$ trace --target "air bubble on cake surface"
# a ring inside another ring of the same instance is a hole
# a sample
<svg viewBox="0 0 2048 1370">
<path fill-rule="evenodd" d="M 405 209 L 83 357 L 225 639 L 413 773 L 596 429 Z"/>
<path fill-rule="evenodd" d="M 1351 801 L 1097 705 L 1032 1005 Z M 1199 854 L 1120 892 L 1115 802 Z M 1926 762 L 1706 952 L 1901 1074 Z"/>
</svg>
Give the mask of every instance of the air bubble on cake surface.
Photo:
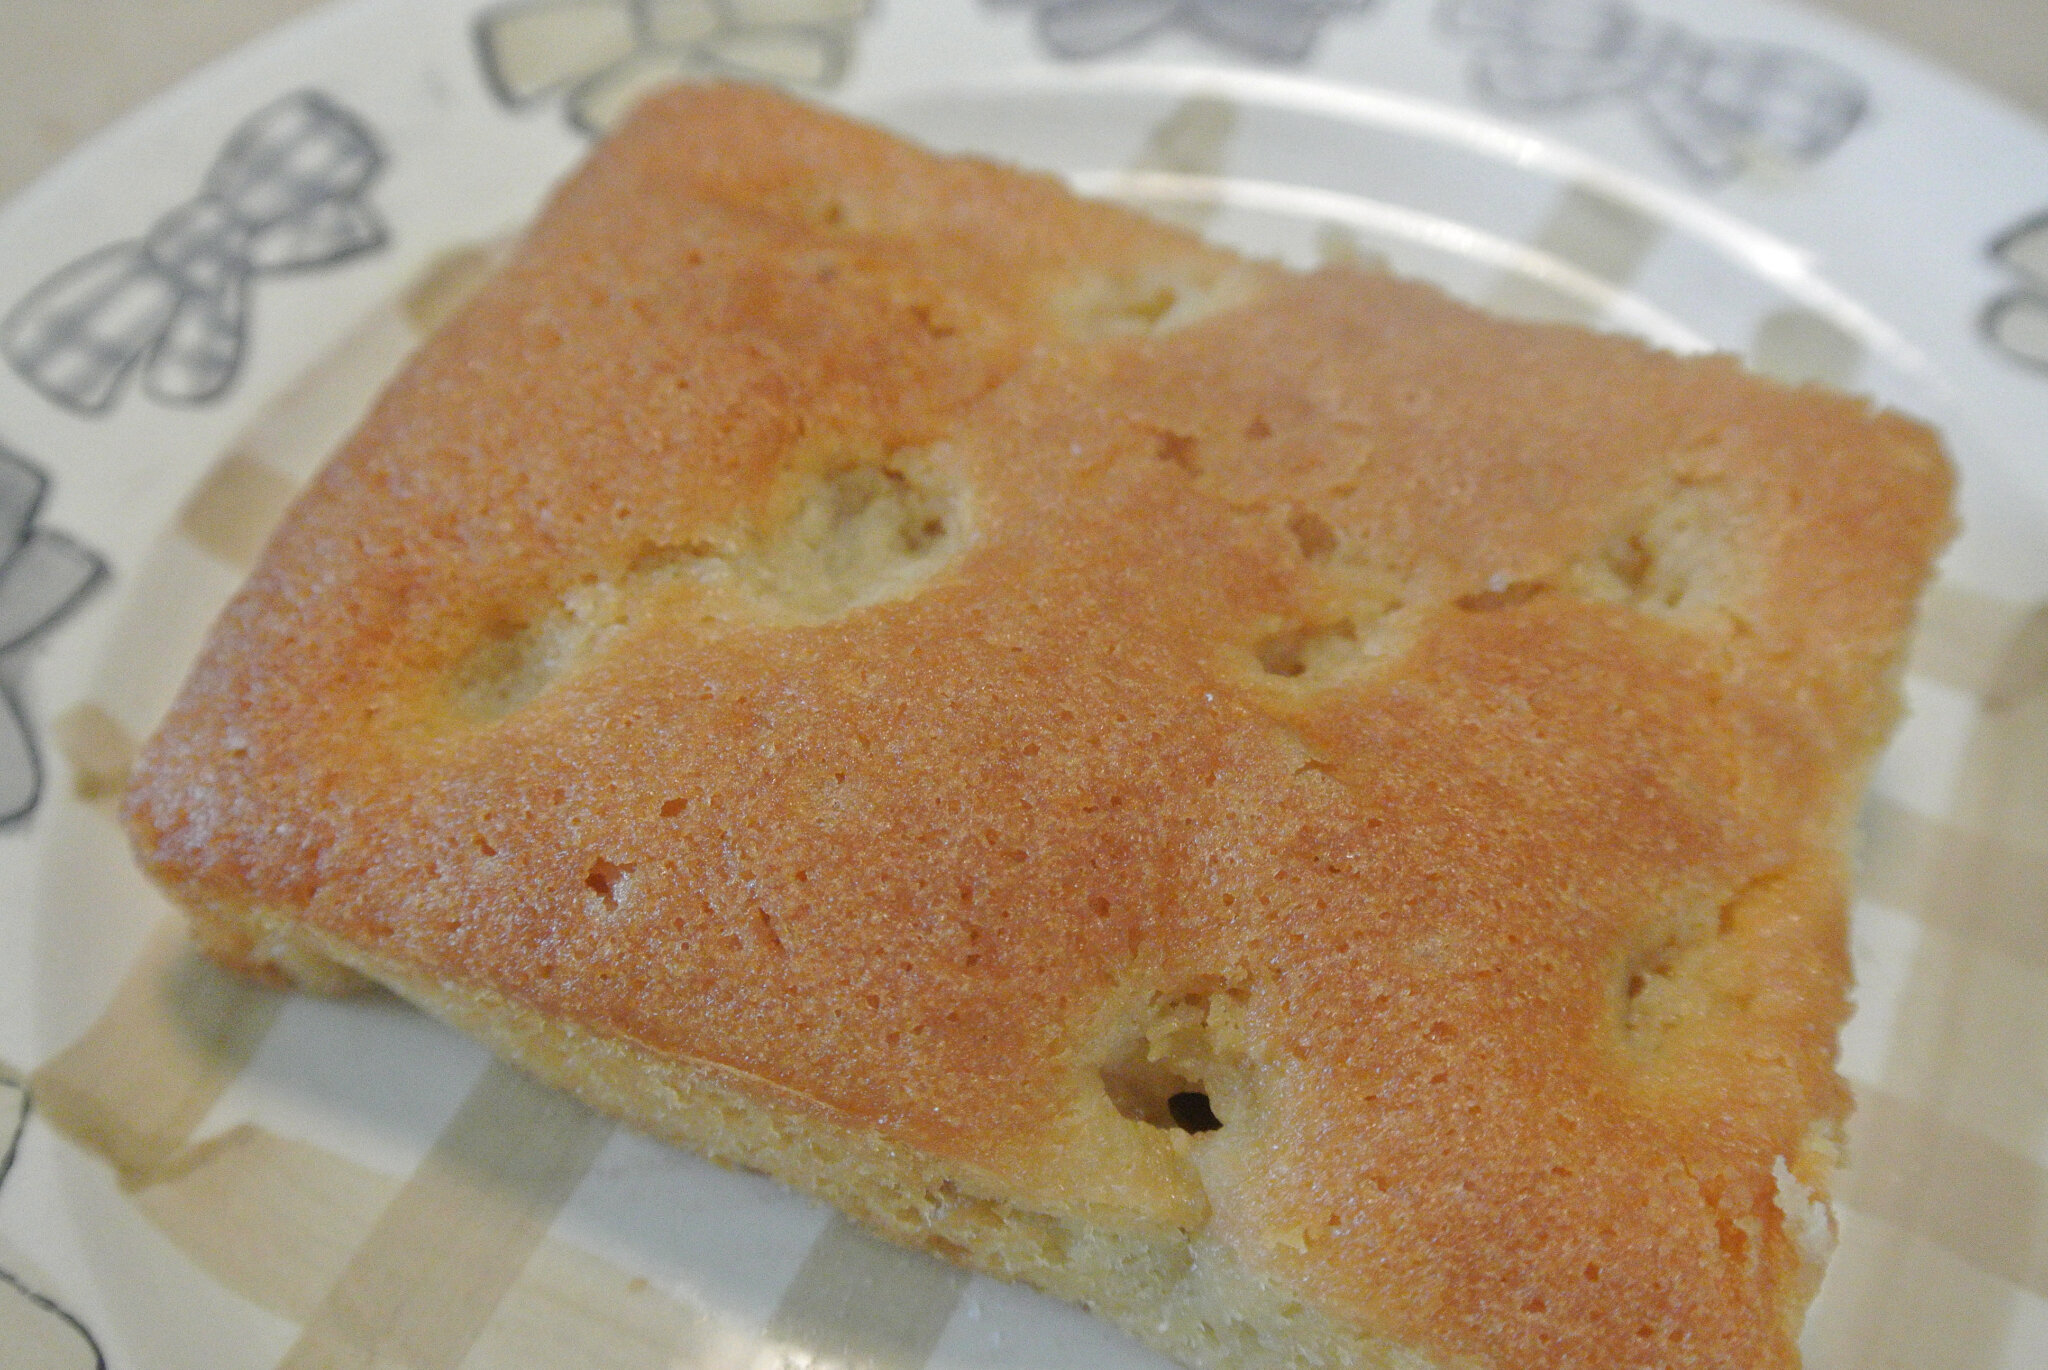
<svg viewBox="0 0 2048 1370">
<path fill-rule="evenodd" d="M 1474 613 L 1489 613 L 1519 607 L 1550 591 L 1552 587 L 1549 582 L 1541 579 L 1513 579 L 1501 574 L 1491 577 L 1484 588 L 1457 597 L 1455 603 L 1459 609 Z"/>
<path fill-rule="evenodd" d="M 605 857 L 597 857 L 590 865 L 584 879 L 585 886 L 595 894 L 607 910 L 617 909 L 626 893 L 634 867 L 632 864 L 618 864 Z"/>
<path fill-rule="evenodd" d="M 504 718 L 536 700 L 617 632 L 623 621 L 624 607 L 616 586 L 600 582 L 575 587 L 529 622 L 503 621 L 488 630 L 454 670 L 455 711 L 473 721 L 486 722 Z"/>
<path fill-rule="evenodd" d="M 1326 561 L 1338 550 L 1339 541 L 1335 531 L 1327 520 L 1312 510 L 1301 509 L 1293 512 L 1287 520 L 1287 528 L 1304 560 L 1312 563 Z"/>
<path fill-rule="evenodd" d="M 1581 600 L 1620 605 L 1646 614 L 1702 627 L 1724 621 L 1734 596 L 1731 515 L 1723 495 L 1709 486 L 1683 486 L 1642 512 L 1621 521 L 1599 544 L 1552 573 L 1522 576 L 1496 572 L 1478 588 L 1455 597 L 1456 608 L 1470 613 L 1492 613 L 1520 608 L 1557 593 Z"/>
<path fill-rule="evenodd" d="M 1343 683 L 1396 653 L 1401 635 L 1397 617 L 1404 604 L 1403 592 L 1387 577 L 1370 574 L 1355 567 L 1343 567 L 1331 575 L 1326 586 L 1328 605 L 1322 612 L 1308 612 L 1292 618 L 1263 619 L 1249 649 L 1261 681 L 1299 691 L 1314 691 Z"/>
<path fill-rule="evenodd" d="M 1766 896 L 1772 882 L 1766 877 L 1752 881 L 1722 900 L 1698 899 L 1638 930 L 1621 958 L 1612 996 L 1617 1026 L 1624 1045 L 1640 1061 L 1654 1056 L 1678 1032 L 1730 1019 L 1746 1008 L 1746 999 L 1733 985 L 1734 935 L 1750 903 Z"/>
<path fill-rule="evenodd" d="M 1397 656 L 1408 639 L 1412 616 L 1403 612 L 1415 597 L 1414 572 L 1389 560 L 1385 554 L 1309 506 L 1290 504 L 1263 510 L 1260 516 L 1277 520 L 1276 533 L 1285 539 L 1289 575 L 1297 580 L 1299 598 L 1293 610 L 1263 615 L 1253 621 L 1247 647 L 1255 682 L 1308 693 L 1352 681 L 1379 663 Z"/>
<path fill-rule="evenodd" d="M 1100 1080 L 1111 1103 L 1123 1118 L 1158 1129 L 1197 1135 L 1222 1130 L 1241 1107 L 1244 1067 L 1243 995 L 1238 991 L 1217 991 L 1148 996 L 1136 1012 L 1127 1014 L 1115 1027 L 1101 1053 Z"/>
<path fill-rule="evenodd" d="M 825 620 L 909 592 L 949 560 L 962 540 L 962 501 L 920 471 L 917 460 L 902 457 L 891 462 L 850 464 L 803 471 L 784 482 L 749 547 L 739 555 L 739 570 L 754 597 L 803 620 Z"/>
<path fill-rule="evenodd" d="M 1201 470 L 1200 445 L 1198 439 L 1190 435 L 1169 430 L 1157 430 L 1154 434 L 1154 451 L 1157 459 L 1191 476 L 1200 476 Z"/>
<path fill-rule="evenodd" d="M 1259 292 L 1258 277 L 1244 268 L 1217 270 L 1200 263 L 1146 264 L 1121 272 L 1091 273 L 1071 283 L 1054 298 L 1054 314 L 1071 336 L 1088 341 L 1127 336 L 1166 334 L 1251 302 Z"/>
<path fill-rule="evenodd" d="M 1731 513 L 1724 495 L 1709 485 L 1683 486 L 1616 531 L 1598 548 L 1569 567 L 1563 582 L 1566 589 L 1585 598 L 1623 604 L 1656 616 L 1692 619 L 1726 604 L 1731 597 Z"/>
<path fill-rule="evenodd" d="M 868 231 L 871 226 L 869 213 L 861 202 L 837 189 L 814 189 L 804 195 L 798 206 L 799 213 L 814 227 L 835 232 L 854 233 Z"/>
<path fill-rule="evenodd" d="M 1348 617 L 1331 622 L 1294 625 L 1263 636 L 1253 649 L 1262 669 L 1269 675 L 1286 679 L 1321 678 L 1336 674 L 1358 653 L 1358 630 Z"/>
</svg>

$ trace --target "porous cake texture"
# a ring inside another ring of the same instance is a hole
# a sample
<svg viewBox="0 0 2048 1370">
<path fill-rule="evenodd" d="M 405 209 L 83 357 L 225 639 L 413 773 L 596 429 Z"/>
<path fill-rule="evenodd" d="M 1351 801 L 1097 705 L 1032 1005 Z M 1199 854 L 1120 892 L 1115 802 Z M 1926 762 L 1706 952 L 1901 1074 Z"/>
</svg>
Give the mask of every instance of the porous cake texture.
<svg viewBox="0 0 2048 1370">
<path fill-rule="evenodd" d="M 936 155 L 760 90 L 705 86 L 656 96 L 564 186 L 483 294 L 429 342 L 290 513 L 148 749 L 124 809 L 139 858 L 227 964 L 318 987 L 378 979 L 551 1081 L 653 1133 L 818 1193 L 883 1234 L 1084 1303 L 1200 1367 L 1786 1367 L 1830 1240 L 1824 1200 L 1848 1098 L 1832 1064 L 1846 994 L 1844 850 L 1861 780 L 1895 715 L 1894 677 L 1919 590 L 1949 527 L 1950 470 L 1928 431 L 1855 400 L 1573 328 L 1506 322 L 1384 273 L 1261 266 L 1023 172 Z"/>
</svg>

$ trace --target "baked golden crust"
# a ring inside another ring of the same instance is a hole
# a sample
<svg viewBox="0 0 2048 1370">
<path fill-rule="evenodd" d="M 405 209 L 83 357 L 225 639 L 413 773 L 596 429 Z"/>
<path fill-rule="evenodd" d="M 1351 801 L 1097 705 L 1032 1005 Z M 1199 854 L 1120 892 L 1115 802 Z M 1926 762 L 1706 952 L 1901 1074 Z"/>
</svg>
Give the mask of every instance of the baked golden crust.
<svg viewBox="0 0 2048 1370">
<path fill-rule="evenodd" d="M 298 975 L 330 960 L 386 980 L 631 1121 L 720 1151 L 681 1100 L 708 1078 L 817 1150 L 732 1147 L 900 1237 L 1086 1299 L 1087 1251 L 1117 1250 L 1092 1296 L 1133 1330 L 1200 1364 L 1263 1364 L 1292 1335 L 1296 1364 L 1785 1366 L 1816 1271 L 1805 1194 L 1822 1193 L 1846 1094 L 1831 1065 L 1846 993 L 1842 851 L 1861 776 L 1893 718 L 1892 672 L 1948 517 L 1949 468 L 1924 429 L 1845 398 L 1571 329 L 1502 322 L 1385 275 L 1261 268 L 1024 174 L 931 155 L 764 92 L 715 87 L 657 96 L 562 191 L 497 280 L 426 348 L 292 512 L 148 750 L 125 809 L 139 855 L 226 960 Z M 1221 1126 L 1186 1132 L 1167 1101 L 1199 1092 Z"/>
</svg>

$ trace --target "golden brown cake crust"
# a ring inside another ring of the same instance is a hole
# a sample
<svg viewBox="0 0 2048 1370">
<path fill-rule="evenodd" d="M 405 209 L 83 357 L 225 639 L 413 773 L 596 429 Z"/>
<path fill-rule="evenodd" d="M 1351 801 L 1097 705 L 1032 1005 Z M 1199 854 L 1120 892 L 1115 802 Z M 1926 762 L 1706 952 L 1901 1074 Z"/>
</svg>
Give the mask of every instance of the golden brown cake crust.
<svg viewBox="0 0 2048 1370">
<path fill-rule="evenodd" d="M 140 856 L 230 958 L 261 966 L 292 927 L 357 968 L 491 1002 L 763 1089 L 776 1107 L 868 1133 L 1016 1210 L 1114 1231 L 1192 1233 L 1323 1317 L 1435 1360 L 1506 1367 L 1787 1366 L 1812 1274 L 1781 1212 L 1782 1174 L 1818 1193 L 1846 1096 L 1831 1063 L 1846 992 L 1841 851 L 1861 776 L 1893 717 L 1892 675 L 1929 562 L 1947 534 L 1949 469 L 1924 429 L 1850 400 L 1581 331 L 1492 320 L 1421 286 L 1349 269 L 1285 276 L 1018 173 L 931 156 L 773 95 L 714 87 L 658 96 L 565 187 L 496 282 L 431 343 L 292 512 L 148 751 L 125 811 Z M 1190 1136 L 1158 1113 L 1168 1089 L 1205 1091 L 1223 1126 Z"/>
</svg>

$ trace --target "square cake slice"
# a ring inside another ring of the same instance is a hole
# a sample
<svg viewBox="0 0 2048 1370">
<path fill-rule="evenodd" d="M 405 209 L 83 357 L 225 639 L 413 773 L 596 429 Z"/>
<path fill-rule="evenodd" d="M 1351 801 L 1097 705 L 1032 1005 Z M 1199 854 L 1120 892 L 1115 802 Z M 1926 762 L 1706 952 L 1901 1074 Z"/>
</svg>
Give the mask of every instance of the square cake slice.
<svg viewBox="0 0 2048 1370">
<path fill-rule="evenodd" d="M 219 625 L 135 776 L 124 813 L 139 858 L 228 965 L 317 987 L 370 976 L 633 1126 L 818 1194 L 882 1234 L 1084 1303 L 1194 1367 L 1787 1368 L 1830 1241 L 1825 1196 L 1848 1098 L 1832 1064 L 1846 999 L 1844 852 L 1862 780 L 1896 713 L 1895 677 L 1919 592 L 1949 528 L 1950 468 L 1926 429 L 1852 399 L 1566 327 L 1505 322 L 1383 273 L 1281 271 L 1012 169 L 933 155 L 779 95 L 713 86 L 654 97 L 558 193 L 500 273 L 419 355 L 295 506 Z"/>
</svg>

